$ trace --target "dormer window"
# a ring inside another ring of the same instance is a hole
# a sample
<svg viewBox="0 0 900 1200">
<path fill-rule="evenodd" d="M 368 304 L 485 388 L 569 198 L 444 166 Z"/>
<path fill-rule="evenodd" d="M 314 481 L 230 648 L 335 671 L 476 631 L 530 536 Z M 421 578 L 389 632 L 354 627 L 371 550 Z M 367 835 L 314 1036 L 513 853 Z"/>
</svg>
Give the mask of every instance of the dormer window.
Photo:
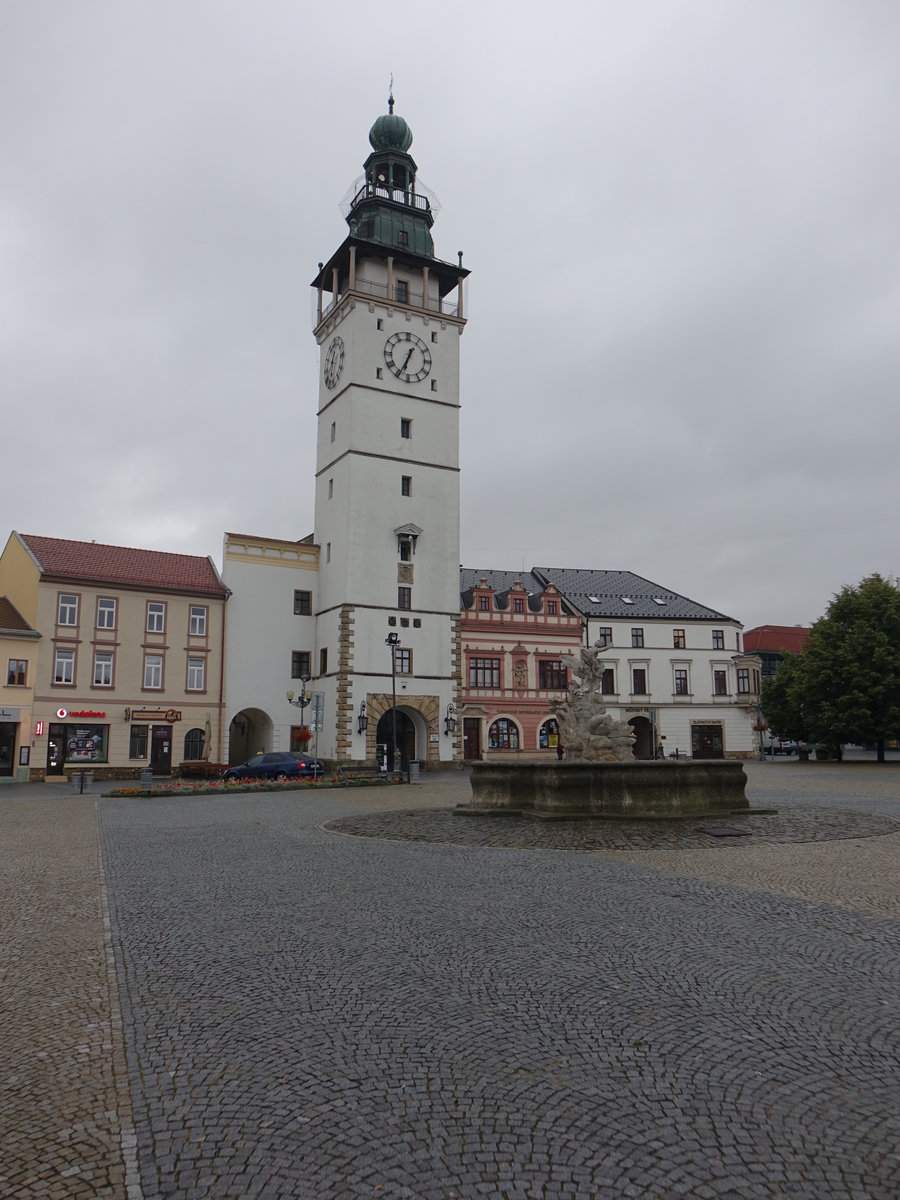
<svg viewBox="0 0 900 1200">
<path fill-rule="evenodd" d="M 409 239 L 407 230 L 399 230 L 397 236 L 397 244 L 401 246 L 407 246 Z"/>
</svg>

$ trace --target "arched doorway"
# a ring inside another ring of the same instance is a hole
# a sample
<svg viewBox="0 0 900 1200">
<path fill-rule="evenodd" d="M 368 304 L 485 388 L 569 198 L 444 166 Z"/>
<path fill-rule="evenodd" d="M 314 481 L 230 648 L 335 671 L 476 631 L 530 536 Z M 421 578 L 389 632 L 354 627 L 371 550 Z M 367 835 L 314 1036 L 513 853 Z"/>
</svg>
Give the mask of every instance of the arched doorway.
<svg viewBox="0 0 900 1200">
<path fill-rule="evenodd" d="M 229 765 L 242 764 L 259 751 L 270 751 L 273 747 L 273 725 L 267 714 L 261 710 L 253 708 L 240 710 L 232 719 L 229 726 L 229 740 L 228 761 Z"/>
<path fill-rule="evenodd" d="M 395 767 L 396 770 L 405 770 L 411 760 L 416 760 L 416 730 L 412 718 L 400 708 L 396 708 L 397 745 L 399 760 Z M 390 753 L 393 740 L 393 710 L 388 709 L 379 720 L 376 731 L 376 743 L 388 747 L 388 765 L 390 768 Z"/>
<path fill-rule="evenodd" d="M 628 723 L 635 731 L 635 740 L 633 748 L 633 756 L 638 759 L 653 759 L 655 751 L 653 744 L 653 730 L 649 719 L 640 715 L 630 719 Z"/>
</svg>

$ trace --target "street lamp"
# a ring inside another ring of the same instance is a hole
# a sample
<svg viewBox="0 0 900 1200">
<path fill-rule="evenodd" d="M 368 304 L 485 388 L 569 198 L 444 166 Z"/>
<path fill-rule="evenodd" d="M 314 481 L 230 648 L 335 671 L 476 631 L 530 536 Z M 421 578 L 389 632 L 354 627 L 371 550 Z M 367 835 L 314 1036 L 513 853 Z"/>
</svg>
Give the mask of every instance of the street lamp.
<svg viewBox="0 0 900 1200">
<path fill-rule="evenodd" d="M 385 644 L 390 648 L 392 669 L 392 775 L 397 771 L 397 727 L 396 704 L 396 648 L 400 641 L 398 633 L 391 631 L 385 640 Z"/>
<path fill-rule="evenodd" d="M 301 676 L 301 689 L 300 694 L 295 701 L 293 691 L 289 689 L 286 693 L 287 700 L 289 704 L 300 709 L 301 715 L 301 725 L 303 722 L 303 710 L 310 704 L 312 697 L 306 691 L 306 685 L 311 678 L 307 675 Z"/>
<path fill-rule="evenodd" d="M 444 719 L 445 729 L 445 736 L 451 737 L 455 734 L 457 722 L 455 714 L 455 709 L 454 705 L 451 701 L 447 707 L 446 714 Z"/>
</svg>

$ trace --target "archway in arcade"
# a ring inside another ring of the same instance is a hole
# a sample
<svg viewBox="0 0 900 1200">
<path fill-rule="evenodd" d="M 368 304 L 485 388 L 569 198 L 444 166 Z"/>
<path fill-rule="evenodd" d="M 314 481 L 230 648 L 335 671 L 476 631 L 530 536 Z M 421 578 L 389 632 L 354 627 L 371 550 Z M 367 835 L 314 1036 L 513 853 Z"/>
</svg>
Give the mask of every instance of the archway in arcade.
<svg viewBox="0 0 900 1200">
<path fill-rule="evenodd" d="M 648 718 L 641 716 L 635 716 L 628 723 L 635 731 L 635 742 L 633 748 L 633 754 L 636 759 L 652 759 L 654 755 L 654 748 L 652 742 L 652 727 Z"/>
<path fill-rule="evenodd" d="M 232 719 L 229 726 L 228 765 L 243 764 L 251 757 L 261 751 L 270 751 L 273 747 L 273 723 L 264 711 L 254 708 L 246 708 L 238 712 Z"/>
<path fill-rule="evenodd" d="M 416 727 L 410 715 L 398 706 L 396 711 L 397 727 L 397 745 L 399 753 L 399 762 L 396 769 L 405 770 L 411 760 L 415 761 L 417 757 L 416 748 Z M 387 746 L 388 763 L 390 767 L 390 751 L 393 741 L 393 723 L 392 710 L 388 709 L 379 720 L 376 731 L 376 742 L 381 746 Z"/>
</svg>

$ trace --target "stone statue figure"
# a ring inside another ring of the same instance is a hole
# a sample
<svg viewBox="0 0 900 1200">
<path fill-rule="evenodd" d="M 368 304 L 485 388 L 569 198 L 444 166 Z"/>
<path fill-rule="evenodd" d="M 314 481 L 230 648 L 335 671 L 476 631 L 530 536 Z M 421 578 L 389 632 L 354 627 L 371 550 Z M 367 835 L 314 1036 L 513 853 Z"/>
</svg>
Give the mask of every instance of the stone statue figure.
<svg viewBox="0 0 900 1200">
<path fill-rule="evenodd" d="M 572 689 L 565 699 L 553 701 L 550 705 L 558 724 L 560 739 L 565 746 L 568 759 L 589 762 L 622 762 L 633 760 L 634 730 L 626 723 L 617 721 L 607 714 L 603 700 L 602 683 L 604 666 L 601 655 L 604 645 L 599 641 L 591 647 L 582 647 L 579 658 L 565 655 L 560 659 L 572 672 L 574 678 Z"/>
</svg>

